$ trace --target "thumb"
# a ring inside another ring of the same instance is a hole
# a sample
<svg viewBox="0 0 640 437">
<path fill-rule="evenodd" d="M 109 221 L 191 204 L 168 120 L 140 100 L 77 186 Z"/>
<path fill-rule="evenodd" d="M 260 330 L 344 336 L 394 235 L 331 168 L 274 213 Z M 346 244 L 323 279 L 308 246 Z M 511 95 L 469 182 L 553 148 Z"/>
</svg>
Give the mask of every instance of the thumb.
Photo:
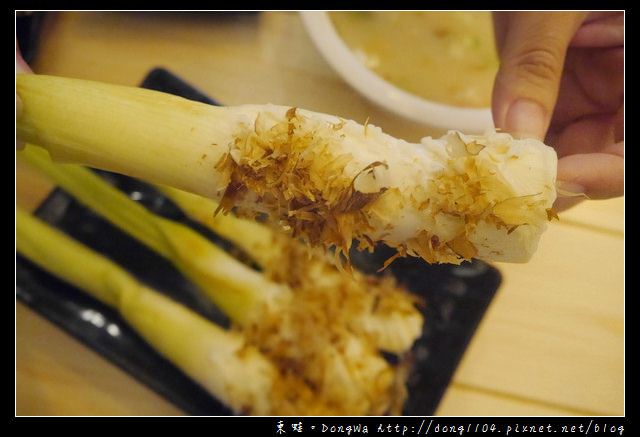
<svg viewBox="0 0 640 437">
<path fill-rule="evenodd" d="M 525 136 L 544 139 L 555 105 L 563 69 L 566 52 L 573 36 L 586 16 L 588 12 L 494 12 L 494 19 L 496 42 L 500 60 L 500 66 L 494 85 L 492 108 L 495 127 L 518 136 Z"/>
<path fill-rule="evenodd" d="M 625 186 L 624 145 L 624 141 L 620 141 L 597 153 L 573 154 L 559 158 L 557 171 L 559 187 L 559 195 L 554 206 L 555 211 L 561 211 L 586 198 L 593 199 L 606 199 L 624 196 Z"/>
</svg>

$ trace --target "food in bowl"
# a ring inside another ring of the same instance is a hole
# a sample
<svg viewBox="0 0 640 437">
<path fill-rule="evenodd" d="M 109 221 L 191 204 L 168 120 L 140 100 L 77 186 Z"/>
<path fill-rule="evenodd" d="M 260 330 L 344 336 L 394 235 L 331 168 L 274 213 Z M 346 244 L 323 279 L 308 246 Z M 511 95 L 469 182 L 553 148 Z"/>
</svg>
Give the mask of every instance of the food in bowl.
<svg viewBox="0 0 640 437">
<path fill-rule="evenodd" d="M 455 106 L 480 108 L 490 106 L 492 86 L 498 67 L 498 58 L 495 47 L 490 12 L 484 11 L 333 11 L 328 13 L 339 35 L 361 60 L 365 66 L 395 86 L 425 99 Z"/>
<path fill-rule="evenodd" d="M 494 127 L 490 107 L 490 97 L 493 79 L 497 70 L 497 58 L 493 46 L 493 33 L 489 12 L 433 11 L 301 11 L 302 22 L 318 51 L 342 79 L 370 101 L 391 112 L 432 128 L 481 134 Z M 374 45 L 366 46 L 363 41 L 367 39 L 382 41 L 385 46 L 384 54 Z M 438 92 L 440 97 L 422 93 L 418 88 L 429 86 Z M 485 79 L 474 79 L 476 85 L 465 84 L 472 73 Z M 487 72 L 477 73 L 481 69 L 475 57 L 487 66 Z M 479 52 L 487 53 L 486 57 L 478 56 Z M 390 68 L 394 68 L 396 72 L 390 73 Z M 475 55 L 467 54 L 475 50 Z M 466 98 L 468 103 L 461 103 Z"/>
</svg>

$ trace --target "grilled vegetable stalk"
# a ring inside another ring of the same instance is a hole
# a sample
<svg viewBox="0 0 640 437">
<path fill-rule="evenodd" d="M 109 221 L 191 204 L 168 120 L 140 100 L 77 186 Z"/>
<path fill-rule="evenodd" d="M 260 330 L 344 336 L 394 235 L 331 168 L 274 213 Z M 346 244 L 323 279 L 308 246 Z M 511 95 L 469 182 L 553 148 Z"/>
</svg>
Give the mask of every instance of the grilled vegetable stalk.
<svg viewBox="0 0 640 437">
<path fill-rule="evenodd" d="M 289 290 L 276 284 L 257 272 L 247 268 L 193 229 L 173 221 L 154 214 L 141 204 L 134 201 L 123 192 L 114 187 L 89 169 L 78 165 L 53 163 L 44 149 L 28 144 L 17 156 L 44 174 L 78 201 L 168 260 L 193 282 L 229 317 L 236 323 L 245 324 L 252 320 L 259 319 L 268 306 L 278 306 L 277 300 L 290 298 Z"/>
<path fill-rule="evenodd" d="M 459 263 L 476 257 L 489 261 L 526 262 L 531 258 L 548 223 L 555 195 L 556 153 L 537 140 L 517 140 L 505 133 L 490 132 L 478 137 L 452 132 L 438 139 L 427 137 L 417 144 L 386 136 L 378 127 L 305 110 L 272 105 L 216 107 L 142 89 L 47 76 L 19 75 L 15 80 L 24 109 L 16 124 L 18 138 L 47 148 L 56 160 L 65 160 L 135 176 L 153 183 L 171 186 L 218 200 L 222 211 L 227 212 L 235 206 L 239 214 L 252 217 L 265 212 L 272 223 L 315 246 L 334 247 L 345 255 L 355 243 L 363 250 L 381 242 L 395 248 L 400 256 L 419 256 L 430 262 Z"/>
<path fill-rule="evenodd" d="M 314 338 L 320 333 L 305 331 L 306 341 L 317 345 L 313 354 L 299 342 L 297 346 L 308 353 L 299 352 L 301 361 L 279 361 L 269 347 L 278 347 L 278 343 L 251 344 L 251 336 L 240 330 L 225 330 L 140 283 L 116 264 L 22 210 L 16 208 L 16 248 L 18 252 L 45 270 L 118 310 L 126 321 L 161 354 L 237 413 L 257 415 L 376 415 L 397 411 L 405 398 L 403 368 L 396 371 L 384 360 L 373 352 L 371 346 L 348 335 L 343 335 L 330 346 Z M 306 363 L 306 369 L 295 367 Z M 283 338 L 283 344 L 292 339 Z"/>
<path fill-rule="evenodd" d="M 273 413 L 273 406 L 268 394 L 280 383 L 277 368 L 254 347 L 248 344 L 241 333 L 226 331 L 168 298 L 142 284 L 116 264 L 24 211 L 16 208 L 16 248 L 18 252 L 37 265 L 70 284 L 86 292 L 106 304 L 119 310 L 125 320 L 155 349 L 234 411 L 260 415 Z"/>
<path fill-rule="evenodd" d="M 189 278 L 237 324 L 244 326 L 258 322 L 264 327 L 265 313 L 279 313 L 294 300 L 299 309 L 305 301 L 317 307 L 323 299 L 331 299 L 335 308 L 343 308 L 341 324 L 347 325 L 359 335 L 366 335 L 369 341 L 386 351 L 397 353 L 406 353 L 422 332 L 423 318 L 415 305 L 416 299 L 399 287 L 392 278 L 368 277 L 356 271 L 346 274 L 333 265 L 333 259 L 318 251 L 312 251 L 305 245 L 280 232 L 275 232 L 261 224 L 229 215 L 214 216 L 211 212 L 217 208 L 215 201 L 165 186 L 162 190 L 187 213 L 239 247 L 261 267 L 262 273 L 247 268 L 197 232 L 188 227 L 154 214 L 87 168 L 72 164 L 57 164 L 51 161 L 43 149 L 28 144 L 17 156 L 40 171 L 77 200 L 169 260 Z"/>
<path fill-rule="evenodd" d="M 235 323 L 235 329 L 243 333 L 247 343 L 260 349 L 275 365 L 286 380 L 289 393 L 273 401 L 276 411 L 298 412 L 320 414 L 380 414 L 392 411 L 397 412 L 405 398 L 403 366 L 393 367 L 381 356 L 380 348 L 405 354 L 421 332 L 422 318 L 409 295 L 389 280 L 379 284 L 362 278 L 363 283 L 356 282 L 353 276 L 343 284 L 326 280 L 316 285 L 318 277 L 306 277 L 305 269 L 295 268 L 287 280 L 261 274 L 236 260 L 198 233 L 183 225 L 155 215 L 88 169 L 77 165 L 53 163 L 42 149 L 28 144 L 18 156 L 42 171 L 75 198 L 170 260 L 207 293 Z M 385 332 L 392 329 L 399 333 Z"/>
<path fill-rule="evenodd" d="M 306 296 L 305 305 L 309 296 L 317 295 L 310 303 L 316 307 L 311 312 L 319 311 L 323 305 L 319 303 L 323 295 L 329 294 L 333 300 L 334 309 L 326 309 L 332 314 L 340 314 L 345 318 L 339 322 L 382 349 L 393 353 L 402 354 L 410 350 L 414 342 L 421 336 L 424 320 L 417 308 L 421 302 L 398 285 L 392 277 L 377 277 L 366 275 L 355 269 L 345 272 L 335 263 L 335 259 L 324 252 L 258 222 L 237 217 L 233 214 L 215 215 L 211 213 L 219 206 L 214 200 L 173 188 L 174 187 L 159 187 L 162 192 L 191 217 L 233 243 L 251 257 L 269 278 L 279 283 L 285 283 L 297 290 L 298 295 Z M 346 308 L 348 311 L 336 311 L 336 308 Z"/>
</svg>

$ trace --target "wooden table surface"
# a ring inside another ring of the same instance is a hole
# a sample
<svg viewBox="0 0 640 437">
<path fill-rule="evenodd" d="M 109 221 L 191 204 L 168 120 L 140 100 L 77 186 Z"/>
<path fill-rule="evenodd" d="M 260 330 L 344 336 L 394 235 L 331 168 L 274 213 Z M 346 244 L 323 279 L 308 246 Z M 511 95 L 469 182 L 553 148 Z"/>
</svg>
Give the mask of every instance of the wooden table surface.
<svg viewBox="0 0 640 437">
<path fill-rule="evenodd" d="M 526 264 L 495 264 L 503 276 L 503 282 L 462 361 L 438 409 L 437 415 L 528 415 L 625 415 L 624 321 L 624 198 L 604 201 L 586 201 L 563 214 L 552 223 L 532 261 Z M 311 44 L 295 11 L 238 14 L 145 12 L 59 12 L 46 15 L 37 54 L 32 66 L 37 73 L 91 79 L 137 86 L 151 69 L 162 65 L 226 105 L 271 102 L 331 113 L 363 122 L 367 119 L 391 134 L 412 141 L 428 135 L 440 135 L 435 129 L 414 124 L 381 110 L 360 97 L 334 73 Z M 16 303 L 16 415 L 184 415 L 176 407 L 21 304 Z M 34 209 L 51 189 L 49 182 L 16 164 L 16 204 Z"/>
</svg>

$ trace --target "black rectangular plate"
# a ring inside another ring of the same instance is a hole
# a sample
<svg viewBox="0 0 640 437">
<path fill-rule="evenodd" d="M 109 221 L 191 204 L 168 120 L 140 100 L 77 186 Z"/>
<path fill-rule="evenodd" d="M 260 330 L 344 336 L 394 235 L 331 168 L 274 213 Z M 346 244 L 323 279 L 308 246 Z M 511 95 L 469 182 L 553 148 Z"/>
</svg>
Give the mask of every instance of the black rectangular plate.
<svg viewBox="0 0 640 437">
<path fill-rule="evenodd" d="M 480 261 L 471 262 L 460 265 L 430 265 L 417 258 L 397 259 L 388 269 L 401 283 L 426 300 L 424 333 L 414 347 L 414 366 L 408 382 L 409 396 L 404 409 L 404 415 L 417 416 L 433 415 L 468 344 L 501 282 L 501 275 L 495 267 Z M 228 409 L 156 352 L 127 325 L 115 311 L 45 272 L 17 254 L 16 259 L 16 295 L 19 300 L 154 390 L 188 414 L 196 416 L 219 416 L 232 414 Z M 225 325 L 227 321 L 172 265 L 79 204 L 62 190 L 56 189 L 35 212 L 39 217 L 124 266 L 139 279 L 172 297 L 218 323 Z M 156 213 L 189 224 L 222 246 L 226 243 L 206 229 L 191 221 L 170 201 L 148 184 L 125 176 L 99 171 L 101 175 Z M 219 104 L 164 68 L 158 68 L 151 71 L 142 83 L 142 87 L 170 93 L 214 105 Z M 380 247 L 373 254 L 353 252 L 354 265 L 372 274 L 392 254 L 388 248 Z"/>
</svg>

